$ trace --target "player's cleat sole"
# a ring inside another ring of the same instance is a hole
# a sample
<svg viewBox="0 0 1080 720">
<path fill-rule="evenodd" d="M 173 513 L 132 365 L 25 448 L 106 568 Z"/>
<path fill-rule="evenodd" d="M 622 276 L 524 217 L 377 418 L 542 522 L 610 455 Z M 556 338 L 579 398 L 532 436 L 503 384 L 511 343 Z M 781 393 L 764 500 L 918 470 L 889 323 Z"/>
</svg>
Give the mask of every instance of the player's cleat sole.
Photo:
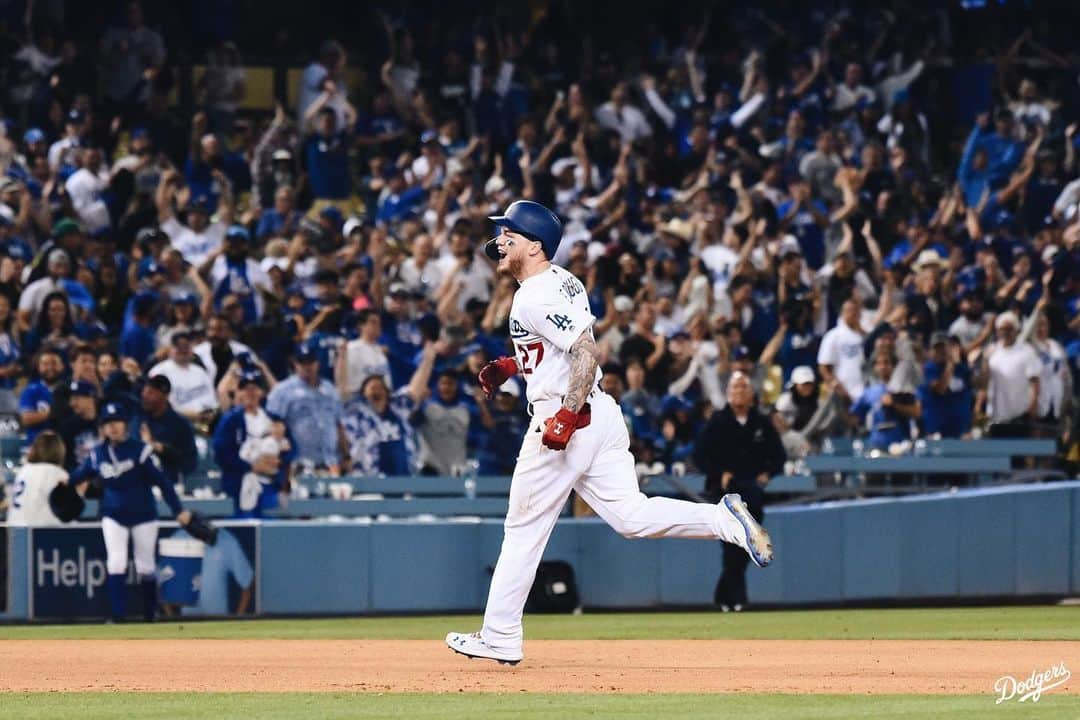
<svg viewBox="0 0 1080 720">
<path fill-rule="evenodd" d="M 753 517 L 739 494 L 735 493 L 724 494 L 721 502 L 736 518 L 742 526 L 746 535 L 746 543 L 745 547 L 753 562 L 759 567 L 765 567 L 771 563 L 774 554 L 771 539 L 768 533 Z"/>
<path fill-rule="evenodd" d="M 448 647 L 456 653 L 472 659 L 477 658 L 494 660 L 504 665 L 515 666 L 524 658 L 520 655 L 513 655 L 501 652 L 487 645 L 481 638 L 479 633 L 460 633 L 450 632 L 446 637 L 445 641 Z"/>
</svg>

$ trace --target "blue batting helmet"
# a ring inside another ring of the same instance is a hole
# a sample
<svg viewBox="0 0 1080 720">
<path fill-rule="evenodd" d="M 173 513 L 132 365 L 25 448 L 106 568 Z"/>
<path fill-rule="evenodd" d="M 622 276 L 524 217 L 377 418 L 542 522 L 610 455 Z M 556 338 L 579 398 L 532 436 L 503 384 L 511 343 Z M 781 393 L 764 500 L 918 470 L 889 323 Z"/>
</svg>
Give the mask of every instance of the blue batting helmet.
<svg viewBox="0 0 1080 720">
<path fill-rule="evenodd" d="M 562 234 L 562 225 L 558 218 L 552 211 L 540 204 L 529 200 L 520 200 L 511 204 L 503 215 L 488 217 L 492 222 L 499 226 L 541 243 L 545 255 L 550 261 L 558 249 Z M 498 259 L 493 242 L 489 242 L 485 250 L 489 257 Z"/>
</svg>

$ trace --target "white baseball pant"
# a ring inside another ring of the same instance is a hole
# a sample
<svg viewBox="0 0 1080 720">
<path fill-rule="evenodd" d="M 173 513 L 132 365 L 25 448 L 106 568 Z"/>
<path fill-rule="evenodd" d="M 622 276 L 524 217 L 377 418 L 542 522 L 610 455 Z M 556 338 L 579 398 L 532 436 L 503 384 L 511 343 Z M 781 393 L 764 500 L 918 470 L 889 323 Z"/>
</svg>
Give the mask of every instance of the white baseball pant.
<svg viewBox="0 0 1080 720">
<path fill-rule="evenodd" d="M 481 636 L 488 646 L 513 653 L 522 649 L 522 613 L 546 544 L 572 488 L 617 532 L 628 538 L 667 537 L 694 538 L 740 542 L 743 535 L 741 526 L 731 513 L 722 513 L 716 505 L 645 496 L 639 489 L 627 430 L 621 411 L 611 396 L 595 389 L 588 399 L 592 413 L 591 423 L 573 434 L 566 450 L 557 452 L 542 445 L 543 423 L 562 406 L 558 399 L 535 403 L 531 422 L 518 457 L 510 491 L 503 542 L 490 587 Z"/>
<path fill-rule="evenodd" d="M 105 516 L 102 520 L 102 531 L 106 548 L 106 559 L 107 573 L 111 575 L 126 574 L 128 562 L 128 542 L 130 536 L 134 549 L 134 563 L 137 574 L 141 577 L 153 576 L 156 570 L 155 552 L 158 529 L 156 521 L 145 522 L 129 528 Z"/>
</svg>

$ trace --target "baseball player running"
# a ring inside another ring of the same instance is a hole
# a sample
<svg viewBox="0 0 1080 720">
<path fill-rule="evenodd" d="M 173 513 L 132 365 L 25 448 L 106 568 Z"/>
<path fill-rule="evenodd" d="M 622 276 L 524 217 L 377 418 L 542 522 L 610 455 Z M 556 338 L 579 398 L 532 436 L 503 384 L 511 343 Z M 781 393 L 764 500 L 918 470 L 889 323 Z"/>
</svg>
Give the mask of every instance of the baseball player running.
<svg viewBox="0 0 1080 720">
<path fill-rule="evenodd" d="M 516 665 L 523 657 L 523 609 L 548 539 L 572 488 L 618 533 L 628 538 L 673 537 L 721 540 L 742 546 L 759 567 L 769 564 L 774 553 L 768 534 L 752 517 L 738 494 L 726 494 L 717 505 L 646 496 L 639 491 L 625 423 L 615 400 L 599 389 L 598 351 L 591 330 L 594 320 L 583 284 L 568 271 L 551 263 L 561 238 L 562 225 L 552 211 L 533 201 L 516 201 L 502 215 L 490 218 L 500 229 L 500 235 L 486 244 L 485 252 L 520 283 L 510 311 L 509 329 L 517 357 L 493 360 L 479 372 L 479 382 L 489 396 L 510 377 L 519 373 L 525 378 L 532 419 L 522 445 L 513 476 L 502 546 L 490 587 L 482 630 L 474 633 L 448 633 L 445 643 L 457 653 Z"/>
</svg>

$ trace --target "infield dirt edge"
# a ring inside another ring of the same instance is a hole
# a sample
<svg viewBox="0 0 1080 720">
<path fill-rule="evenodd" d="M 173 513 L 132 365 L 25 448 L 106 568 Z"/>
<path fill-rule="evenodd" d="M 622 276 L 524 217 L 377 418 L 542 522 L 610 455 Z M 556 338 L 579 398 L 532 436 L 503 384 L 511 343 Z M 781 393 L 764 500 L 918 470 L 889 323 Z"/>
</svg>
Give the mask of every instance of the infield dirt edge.
<svg viewBox="0 0 1080 720">
<path fill-rule="evenodd" d="M 455 655 L 439 640 L 14 640 L 0 641 L 0 691 L 308 692 L 550 692 L 605 693 L 693 693 L 970 694 L 993 693 L 993 683 L 1004 674 L 1024 678 L 1063 661 L 1070 668 L 1080 667 L 1079 641 L 798 640 L 539 640 L 526 643 L 526 660 L 514 668 Z M 1071 682 L 1054 692 L 1080 694 L 1080 682 Z"/>
</svg>

